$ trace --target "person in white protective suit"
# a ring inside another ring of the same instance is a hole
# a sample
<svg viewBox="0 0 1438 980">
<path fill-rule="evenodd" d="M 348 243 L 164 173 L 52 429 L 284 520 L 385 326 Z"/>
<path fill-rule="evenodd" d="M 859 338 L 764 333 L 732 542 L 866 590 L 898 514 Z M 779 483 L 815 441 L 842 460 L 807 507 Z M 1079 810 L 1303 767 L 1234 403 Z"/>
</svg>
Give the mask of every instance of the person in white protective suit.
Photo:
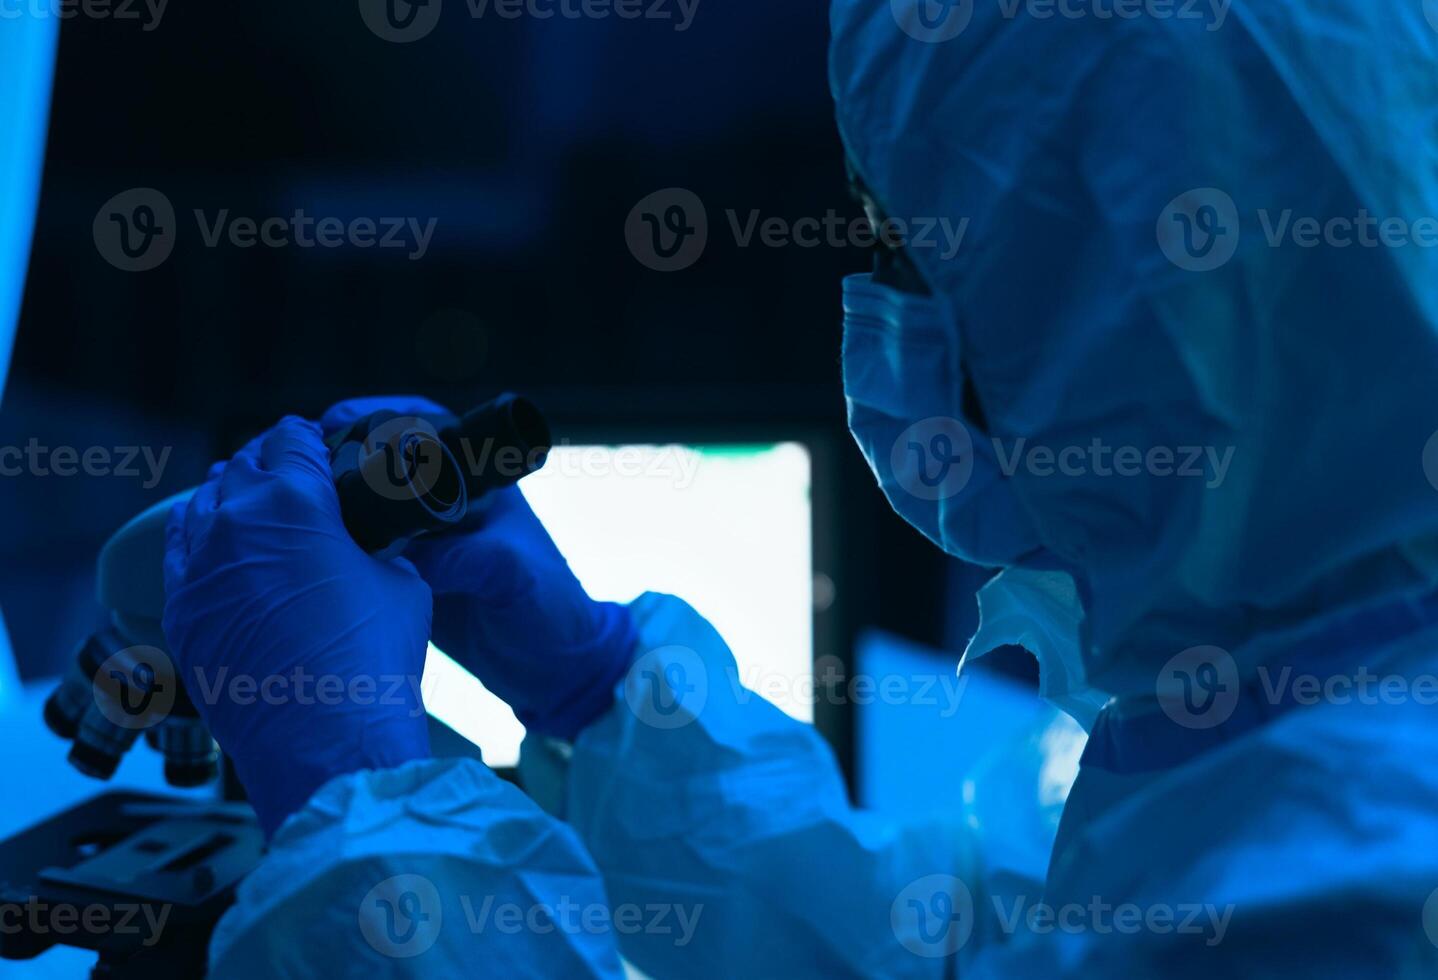
<svg viewBox="0 0 1438 980">
<path fill-rule="evenodd" d="M 829 750 L 812 730 L 730 684 L 737 668 L 721 636 L 679 598 L 648 594 L 627 607 L 590 602 L 517 491 L 502 495 L 477 531 L 419 542 L 397 561 L 371 559 L 347 542 L 326 476 L 322 434 L 377 403 L 339 405 L 320 424 L 288 419 L 226 464 L 171 518 L 165 629 L 181 670 L 241 664 L 263 674 L 313 662 L 344 676 L 418 668 L 429 636 L 509 702 L 527 725 L 526 785 L 548 812 L 476 762 L 431 760 L 416 702 L 386 708 L 201 705 L 274 838 L 212 943 L 216 975 L 620 975 L 619 954 L 652 976 L 1434 976 L 1438 959 L 1438 725 L 1423 683 L 1438 674 L 1438 257 L 1421 222 L 1438 214 L 1438 13 L 1416 1 L 1237 2 L 1193 15 L 1039 17 L 1023 5 L 917 0 L 834 0 L 832 78 L 840 129 L 864 200 L 877 217 L 910 227 L 941 218 L 967 230 L 955 255 L 908 240 L 845 285 L 844 377 L 854 435 L 894 507 L 941 549 L 1000 572 L 981 592 L 983 624 L 966 656 L 1020 641 L 1040 659 L 1043 692 L 1091 732 L 1043 884 L 1027 895 L 995 883 L 1001 826 L 957 814 L 905 821 L 852 808 Z M 620 928 L 619 909 L 670 909 L 665 927 Z M 516 929 L 494 913 L 520 909 Z"/>
</svg>

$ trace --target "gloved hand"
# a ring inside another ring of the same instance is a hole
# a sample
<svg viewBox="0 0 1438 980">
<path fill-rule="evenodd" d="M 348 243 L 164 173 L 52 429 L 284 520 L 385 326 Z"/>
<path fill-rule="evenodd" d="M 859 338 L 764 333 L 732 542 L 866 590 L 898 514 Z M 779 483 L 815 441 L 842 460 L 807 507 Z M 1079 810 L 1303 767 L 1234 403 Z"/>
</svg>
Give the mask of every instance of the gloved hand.
<svg viewBox="0 0 1438 980">
<path fill-rule="evenodd" d="M 586 593 L 517 487 L 489 494 L 472 507 L 476 516 L 466 529 L 417 539 L 404 551 L 434 592 L 434 642 L 512 707 L 528 731 L 571 740 L 613 704 L 615 686 L 632 664 L 638 636 L 627 606 L 593 601 Z M 358 399 L 336 405 L 326 413 L 321 423 L 327 435 L 379 410 L 423 416 L 447 411 L 424 398 L 399 397 Z M 473 447 L 462 467 L 480 458 L 481 447 Z"/>
<path fill-rule="evenodd" d="M 328 451 L 315 424 L 291 416 L 249 444 L 228 462 L 216 464 L 194 496 L 176 504 L 169 517 L 164 568 L 166 595 L 163 628 L 178 671 L 211 732 L 232 761 L 268 836 L 332 777 L 366 769 L 384 769 L 429 756 L 428 727 L 419 689 L 429 637 L 431 601 L 430 591 L 408 562 L 378 560 L 363 552 L 345 531 L 330 471 Z"/>
</svg>

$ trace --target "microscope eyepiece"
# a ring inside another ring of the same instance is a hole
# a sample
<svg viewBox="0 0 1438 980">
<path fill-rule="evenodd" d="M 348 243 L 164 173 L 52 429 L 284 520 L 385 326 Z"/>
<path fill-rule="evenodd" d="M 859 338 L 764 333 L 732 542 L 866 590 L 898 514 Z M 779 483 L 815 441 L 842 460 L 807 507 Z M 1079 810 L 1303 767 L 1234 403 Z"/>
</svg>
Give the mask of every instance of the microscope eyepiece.
<svg viewBox="0 0 1438 980">
<path fill-rule="evenodd" d="M 166 778 L 176 786 L 201 785 L 218 773 L 218 751 L 165 652 L 155 647 L 129 644 L 117 630 L 107 627 L 83 642 L 62 682 L 45 704 L 44 719 L 53 732 L 73 743 L 68 758 L 77 769 L 93 778 L 108 780 L 141 734 L 166 756 Z"/>
<path fill-rule="evenodd" d="M 510 486 L 544 466 L 552 445 L 551 429 L 543 413 L 528 399 L 512 394 L 506 394 L 468 412 L 452 426 L 445 429 L 442 436 L 453 453 L 468 464 L 465 474 L 471 499 L 477 499 L 488 492 Z"/>
<path fill-rule="evenodd" d="M 363 549 L 375 553 L 386 552 L 421 534 L 442 532 L 461 523 L 471 504 L 489 492 L 512 485 L 545 465 L 552 443 L 550 428 L 544 414 L 528 399 L 507 393 L 457 418 L 451 415 L 402 416 L 390 411 L 375 412 L 331 437 L 332 467 L 347 529 Z"/>
<path fill-rule="evenodd" d="M 361 548 L 373 553 L 382 552 L 422 533 L 440 530 L 458 523 L 467 511 L 468 497 L 459 463 L 425 420 L 392 416 L 385 418 L 371 417 L 362 436 L 352 430 L 350 438 L 337 440 L 332 451 L 332 469 L 346 527 Z"/>
</svg>

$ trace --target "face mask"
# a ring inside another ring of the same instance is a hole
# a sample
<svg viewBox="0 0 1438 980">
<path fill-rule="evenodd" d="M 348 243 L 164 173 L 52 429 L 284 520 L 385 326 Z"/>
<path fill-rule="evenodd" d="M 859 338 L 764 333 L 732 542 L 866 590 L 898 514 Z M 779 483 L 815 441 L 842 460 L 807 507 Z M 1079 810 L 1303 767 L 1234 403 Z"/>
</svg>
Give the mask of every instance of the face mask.
<svg viewBox="0 0 1438 980">
<path fill-rule="evenodd" d="M 993 445 L 985 432 L 962 411 L 963 387 L 957 330 L 941 302 L 933 298 L 900 292 L 862 275 L 845 280 L 843 370 L 850 428 L 893 508 L 948 553 L 985 567 L 1010 566 L 1041 549 L 1037 534 L 1008 482 L 1002 480 Z"/>
<path fill-rule="evenodd" d="M 1073 578 L 1064 572 L 1009 567 L 979 590 L 980 628 L 967 647 L 959 669 L 1001 646 L 1018 645 L 1033 653 L 1039 664 L 1039 694 L 1048 702 L 1068 714 L 1088 732 L 1110 695 L 1089 685 L 1082 651 L 1081 628 L 1084 613 Z"/>
<path fill-rule="evenodd" d="M 898 513 L 948 553 L 980 565 L 1007 568 L 980 591 L 981 627 L 965 654 L 965 663 L 1003 645 L 1018 644 L 1031 651 L 1040 662 L 1040 694 L 1088 728 L 1109 696 L 1087 686 L 1080 632 L 1083 610 L 1073 578 L 1068 573 L 1010 566 L 1042 558 L 1042 544 L 1010 484 L 1002 478 L 991 439 L 963 410 L 963 385 L 957 329 L 940 301 L 875 283 L 868 275 L 846 279 L 843 372 L 851 430 L 890 503 Z"/>
</svg>

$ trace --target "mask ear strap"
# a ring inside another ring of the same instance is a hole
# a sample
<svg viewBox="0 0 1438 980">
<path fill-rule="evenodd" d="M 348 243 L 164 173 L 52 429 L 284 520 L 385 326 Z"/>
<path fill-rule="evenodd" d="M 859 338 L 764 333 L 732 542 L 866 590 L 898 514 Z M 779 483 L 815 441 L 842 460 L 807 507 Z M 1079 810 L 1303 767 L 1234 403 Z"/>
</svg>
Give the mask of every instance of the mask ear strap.
<svg viewBox="0 0 1438 980">
<path fill-rule="evenodd" d="M 960 374 L 962 387 L 961 394 L 961 409 L 966 418 L 985 433 L 990 431 L 989 424 L 966 361 L 961 360 L 960 367 Z"/>
<path fill-rule="evenodd" d="M 875 282 L 908 294 L 928 297 L 932 296 L 932 292 L 907 253 L 901 248 L 897 249 L 891 248 L 881 242 L 875 249 L 873 276 Z"/>
<path fill-rule="evenodd" d="M 851 158 L 846 156 L 845 163 L 851 197 L 862 206 L 873 233 L 873 279 L 877 283 L 911 295 L 931 296 L 932 292 L 902 245 L 896 246 L 880 233 L 886 222 L 887 216 L 882 206 L 869 188 Z"/>
</svg>

